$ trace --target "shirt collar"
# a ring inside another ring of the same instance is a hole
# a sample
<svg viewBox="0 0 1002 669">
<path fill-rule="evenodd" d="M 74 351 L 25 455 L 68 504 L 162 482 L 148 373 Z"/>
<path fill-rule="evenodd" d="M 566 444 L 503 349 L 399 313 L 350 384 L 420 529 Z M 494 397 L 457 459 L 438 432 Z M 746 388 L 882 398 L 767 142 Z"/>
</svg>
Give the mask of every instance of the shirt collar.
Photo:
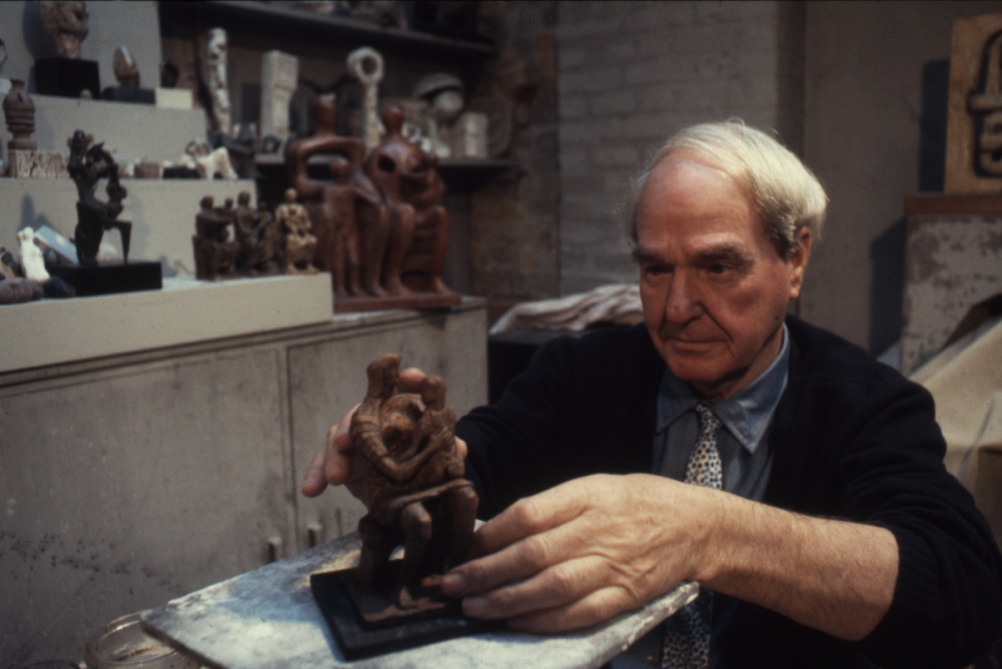
<svg viewBox="0 0 1002 669">
<path fill-rule="evenodd" d="M 728 430 L 749 452 L 754 453 L 764 434 L 786 385 L 789 365 L 789 336 L 785 323 L 783 329 L 783 342 L 779 353 L 767 369 L 750 384 L 733 396 L 720 402 L 708 402 L 697 396 L 687 384 L 674 376 L 666 365 L 659 388 L 657 414 L 657 431 L 661 432 L 701 401 L 707 404 Z"/>
</svg>

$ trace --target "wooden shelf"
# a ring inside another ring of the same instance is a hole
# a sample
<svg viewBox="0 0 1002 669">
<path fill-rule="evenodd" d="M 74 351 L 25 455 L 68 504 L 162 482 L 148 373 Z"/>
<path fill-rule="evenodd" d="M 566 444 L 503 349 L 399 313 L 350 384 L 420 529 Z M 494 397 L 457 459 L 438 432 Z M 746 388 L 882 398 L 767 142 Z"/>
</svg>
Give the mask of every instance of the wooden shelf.
<svg viewBox="0 0 1002 669">
<path fill-rule="evenodd" d="M 386 54 L 423 59 L 445 59 L 456 58 L 484 60 L 498 56 L 497 47 L 492 42 L 451 38 L 392 27 L 384 28 L 366 21 L 339 16 L 321 14 L 284 5 L 247 0 L 187 2 L 171 0 L 159 2 L 162 35 L 169 36 L 207 30 L 212 27 L 221 27 L 238 33 L 277 36 L 299 41 L 328 40 L 348 50 L 368 45 Z"/>
<path fill-rule="evenodd" d="M 516 165 L 513 161 L 505 159 L 444 158 L 439 161 L 439 173 L 451 193 L 467 193 L 477 190 Z M 256 165 L 261 176 L 273 181 L 281 181 L 284 185 L 286 176 L 284 158 L 279 155 L 257 155 Z M 330 178 L 327 166 L 329 159 L 320 155 L 311 157 L 308 161 L 308 168 L 311 177 L 319 179 Z M 275 199 L 280 191 L 271 188 L 266 198 Z"/>
</svg>

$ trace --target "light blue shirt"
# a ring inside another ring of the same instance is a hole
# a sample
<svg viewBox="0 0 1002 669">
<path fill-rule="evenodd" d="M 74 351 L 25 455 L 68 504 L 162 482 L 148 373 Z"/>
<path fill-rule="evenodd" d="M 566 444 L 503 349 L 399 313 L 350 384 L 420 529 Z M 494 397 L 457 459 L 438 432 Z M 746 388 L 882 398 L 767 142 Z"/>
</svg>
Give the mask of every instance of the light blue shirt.
<svg viewBox="0 0 1002 669">
<path fill-rule="evenodd" d="M 751 383 L 733 396 L 720 402 L 704 401 L 666 367 L 659 387 L 654 443 L 654 473 L 678 480 L 684 480 L 686 466 L 697 439 L 698 419 L 694 406 L 702 400 L 721 421 L 722 426 L 717 436 L 717 446 L 722 462 L 723 490 L 752 500 L 761 500 L 764 495 L 772 464 L 772 453 L 767 437 L 773 414 L 786 387 L 789 364 L 789 336 L 784 324 L 782 349 L 770 366 Z M 659 625 L 609 664 L 614 669 L 629 669 L 659 666 L 663 631 Z M 715 599 L 712 616 L 710 667 L 715 665 L 713 638 L 719 635 L 733 617 L 733 602 Z"/>
</svg>

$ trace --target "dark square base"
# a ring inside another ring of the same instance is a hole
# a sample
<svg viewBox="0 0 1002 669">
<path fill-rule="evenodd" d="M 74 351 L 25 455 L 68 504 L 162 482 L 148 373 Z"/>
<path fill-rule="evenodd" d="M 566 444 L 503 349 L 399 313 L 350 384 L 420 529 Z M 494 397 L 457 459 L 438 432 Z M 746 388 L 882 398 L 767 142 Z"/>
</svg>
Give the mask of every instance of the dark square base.
<svg viewBox="0 0 1002 669">
<path fill-rule="evenodd" d="M 151 105 L 155 104 L 155 91 L 151 89 L 111 87 L 106 87 L 101 94 L 101 99 L 107 101 L 143 104 L 147 104 Z"/>
<path fill-rule="evenodd" d="M 121 293 L 148 290 L 158 290 L 162 288 L 162 270 L 160 262 L 144 261 L 127 263 L 110 263 L 91 267 L 75 266 L 47 266 L 50 275 L 61 277 L 76 288 L 78 297 Z"/>
<path fill-rule="evenodd" d="M 89 90 L 93 99 L 98 99 L 101 94 L 98 65 L 96 61 L 55 57 L 35 60 L 36 89 L 39 94 L 73 98 L 78 98 L 83 90 Z"/>
<path fill-rule="evenodd" d="M 403 650 L 448 639 L 505 627 L 503 621 L 484 621 L 467 618 L 460 612 L 458 602 L 449 602 L 436 611 L 417 614 L 415 618 L 396 624 L 379 623 L 379 626 L 373 626 L 365 621 L 356 606 L 371 609 L 385 609 L 391 605 L 390 598 L 374 593 L 363 593 L 357 601 L 353 601 L 352 590 L 358 595 L 363 589 L 354 578 L 354 569 L 340 571 L 313 573 L 310 578 L 312 592 L 317 603 L 339 643 L 345 659 L 352 660 Z"/>
</svg>

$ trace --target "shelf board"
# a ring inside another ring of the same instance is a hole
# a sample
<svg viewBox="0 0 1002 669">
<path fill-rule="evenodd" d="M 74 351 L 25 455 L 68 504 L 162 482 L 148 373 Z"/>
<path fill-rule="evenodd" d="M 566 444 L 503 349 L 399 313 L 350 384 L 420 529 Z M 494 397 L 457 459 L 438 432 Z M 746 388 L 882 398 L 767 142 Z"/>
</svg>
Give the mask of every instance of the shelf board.
<svg viewBox="0 0 1002 669">
<path fill-rule="evenodd" d="M 284 5 L 266 3 L 250 0 L 211 0 L 200 2 L 160 1 L 161 28 L 165 35 L 182 30 L 189 35 L 193 27 L 206 30 L 216 26 L 246 34 L 260 34 L 285 37 L 295 41 L 326 40 L 348 50 L 367 45 L 389 54 L 405 56 L 409 58 L 460 58 L 484 60 L 498 56 L 498 50 L 492 42 L 452 38 L 392 27 L 382 27 L 374 23 L 347 17 L 320 14 Z"/>
<path fill-rule="evenodd" d="M 514 167 L 514 162 L 506 159 L 442 158 L 438 164 L 439 173 L 450 192 L 459 193 L 471 192 L 482 187 L 501 174 Z M 284 158 L 279 155 L 259 155 L 256 159 L 256 164 L 261 175 L 274 179 L 285 179 L 285 167 Z M 315 155 L 308 160 L 309 173 L 313 178 L 324 179 L 330 176 L 327 168 L 329 157 Z"/>
</svg>

